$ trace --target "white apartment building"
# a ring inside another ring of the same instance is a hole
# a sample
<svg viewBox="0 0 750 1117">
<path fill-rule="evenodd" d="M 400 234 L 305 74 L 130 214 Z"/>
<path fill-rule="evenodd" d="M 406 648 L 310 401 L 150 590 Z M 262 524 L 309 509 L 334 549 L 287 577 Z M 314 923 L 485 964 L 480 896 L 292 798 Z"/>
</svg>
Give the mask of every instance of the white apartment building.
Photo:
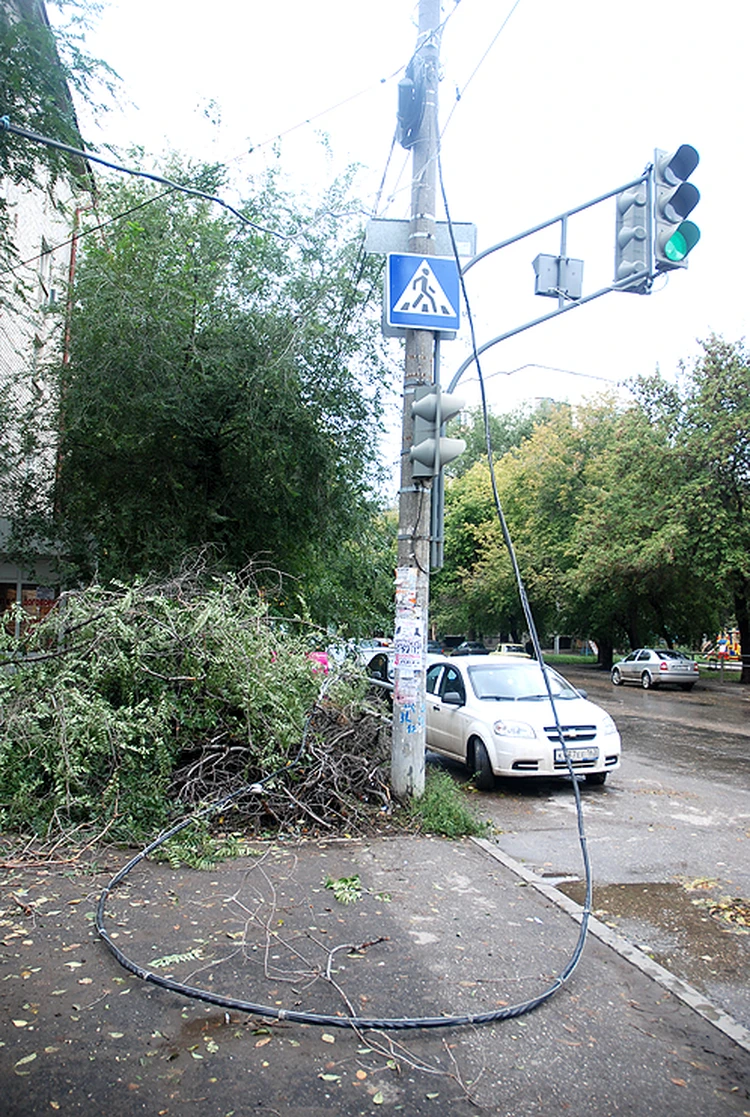
<svg viewBox="0 0 750 1117">
<path fill-rule="evenodd" d="M 5 412 L 2 433 L 4 459 L 0 473 L 0 612 L 17 602 L 32 618 L 45 614 L 54 599 L 57 576 L 57 557 L 54 546 L 36 540 L 34 559 L 20 566 L 9 546 L 13 519 L 26 499 L 40 505 L 51 501 L 56 459 L 55 403 L 47 378 L 40 374 L 46 364 L 61 360 L 65 351 L 65 309 L 75 245 L 74 236 L 79 209 L 89 201 L 88 182 L 84 176 L 79 194 L 62 178 L 51 187 L 16 184 L 5 177 L 0 184 L 16 254 L 11 268 L 0 275 L 0 396 Z M 43 0 L 0 0 L 4 7 L 47 22 Z M 31 423 L 39 443 L 30 451 L 23 435 Z"/>
</svg>

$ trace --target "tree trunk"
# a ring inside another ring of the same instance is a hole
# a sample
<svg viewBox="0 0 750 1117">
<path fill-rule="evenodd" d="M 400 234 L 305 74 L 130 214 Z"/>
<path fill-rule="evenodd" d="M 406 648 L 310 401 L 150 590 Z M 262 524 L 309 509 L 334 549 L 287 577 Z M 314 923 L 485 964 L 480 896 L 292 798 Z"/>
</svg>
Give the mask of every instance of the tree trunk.
<svg viewBox="0 0 750 1117">
<path fill-rule="evenodd" d="M 597 662 L 599 667 L 604 670 L 610 670 L 613 663 L 613 640 L 608 636 L 597 635 L 596 640 L 598 651 L 598 655 Z"/>
<path fill-rule="evenodd" d="M 741 655 L 741 668 L 740 683 L 750 685 L 750 579 L 744 579 L 735 591 L 734 598 L 735 614 L 740 635 Z"/>
</svg>

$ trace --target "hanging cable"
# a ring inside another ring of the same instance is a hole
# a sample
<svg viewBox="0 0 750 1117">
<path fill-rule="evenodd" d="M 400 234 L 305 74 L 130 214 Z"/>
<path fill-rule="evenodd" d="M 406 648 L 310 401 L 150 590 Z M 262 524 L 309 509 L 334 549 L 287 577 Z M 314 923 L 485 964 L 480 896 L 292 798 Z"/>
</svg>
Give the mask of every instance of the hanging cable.
<svg viewBox="0 0 750 1117">
<path fill-rule="evenodd" d="M 170 189 L 165 191 L 105 220 L 77 232 L 72 236 L 44 251 L 10 266 L 0 269 L 0 274 L 12 273 L 21 268 L 28 267 L 45 256 L 53 254 L 79 241 L 84 237 L 94 232 L 101 231 L 116 222 L 166 197 L 174 191 Z"/>
<path fill-rule="evenodd" d="M 225 200 L 219 197 L 189 186 L 175 182 L 163 176 L 118 164 L 86 151 L 79 149 L 13 124 L 7 116 L 0 116 L 0 130 L 6 131 L 25 139 L 63 152 L 86 161 L 97 163 L 111 170 L 152 181 L 189 195 L 200 198 L 223 207 L 245 224 L 257 231 L 284 240 L 294 240 L 298 234 L 290 235 L 263 226 L 252 221 Z"/>
<path fill-rule="evenodd" d="M 469 77 L 461 88 L 456 87 L 456 98 L 451 110 L 446 119 L 441 132 L 441 137 L 443 136 L 461 99 L 493 48 L 521 1 L 522 0 L 515 0 L 515 2 Z"/>
<path fill-rule="evenodd" d="M 571 963 L 571 973 L 580 959 L 587 933 L 592 897 L 592 876 L 584 824 L 582 802 L 577 778 L 566 742 L 536 626 L 498 490 L 493 458 L 489 414 L 484 379 L 480 363 L 472 312 L 453 229 L 444 181 L 441 156 L 438 150 L 437 163 L 441 193 L 453 251 L 457 266 L 470 332 L 470 341 L 479 382 L 486 448 L 494 506 L 510 561 L 525 619 L 553 713 L 556 734 L 561 746 L 573 787 L 576 806 L 578 835 L 585 875 L 585 894 L 579 939 Z"/>
</svg>

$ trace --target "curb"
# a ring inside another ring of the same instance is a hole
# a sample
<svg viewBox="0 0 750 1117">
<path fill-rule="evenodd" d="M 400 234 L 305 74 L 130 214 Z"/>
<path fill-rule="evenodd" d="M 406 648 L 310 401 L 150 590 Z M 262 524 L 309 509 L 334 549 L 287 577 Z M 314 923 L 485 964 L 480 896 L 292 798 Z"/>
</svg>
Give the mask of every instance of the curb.
<svg viewBox="0 0 750 1117">
<path fill-rule="evenodd" d="M 750 1031 L 723 1010 L 713 1005 L 697 990 L 671 973 L 626 939 L 590 914 L 587 931 L 668 991 L 745 1050 L 750 1052 Z M 551 884 L 505 853 L 487 839 L 470 838 L 473 843 L 520 878 L 578 922 L 582 922 L 583 908 Z"/>
</svg>

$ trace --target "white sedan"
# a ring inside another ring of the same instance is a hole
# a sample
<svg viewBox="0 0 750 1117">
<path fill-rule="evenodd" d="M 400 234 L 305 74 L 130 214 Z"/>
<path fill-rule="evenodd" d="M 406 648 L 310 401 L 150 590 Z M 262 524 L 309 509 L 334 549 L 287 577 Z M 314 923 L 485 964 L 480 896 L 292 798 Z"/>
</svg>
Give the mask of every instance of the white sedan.
<svg viewBox="0 0 750 1117">
<path fill-rule="evenodd" d="M 428 749 L 463 762 L 475 776 L 476 786 L 487 791 L 494 785 L 494 777 L 564 776 L 570 773 L 540 665 L 535 661 L 500 657 L 470 656 L 458 660 L 439 658 L 428 665 L 426 681 L 426 738 Z M 620 736 L 611 715 L 592 703 L 551 668 L 546 668 L 559 723 L 572 767 L 590 783 L 603 785 L 609 772 L 619 767 L 621 750 Z"/>
</svg>

